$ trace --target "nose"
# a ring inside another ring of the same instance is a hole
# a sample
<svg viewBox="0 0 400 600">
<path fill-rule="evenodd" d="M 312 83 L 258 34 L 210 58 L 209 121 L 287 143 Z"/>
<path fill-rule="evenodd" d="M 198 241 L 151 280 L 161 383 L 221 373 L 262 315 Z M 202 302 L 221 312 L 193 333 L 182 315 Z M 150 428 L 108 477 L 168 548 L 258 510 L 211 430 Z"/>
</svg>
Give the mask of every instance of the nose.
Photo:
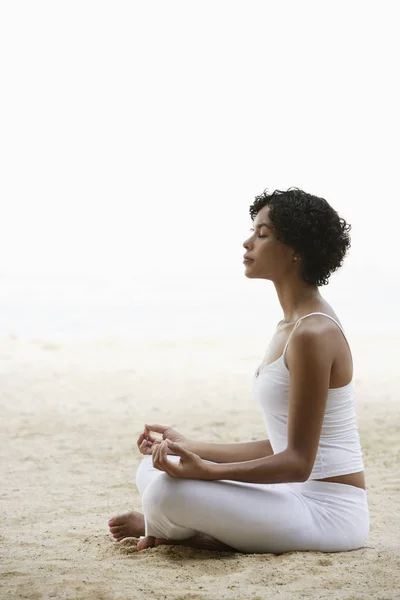
<svg viewBox="0 0 400 600">
<path fill-rule="evenodd" d="M 243 247 L 247 250 L 248 250 L 250 246 L 249 239 L 245 240 L 243 243 Z"/>
</svg>

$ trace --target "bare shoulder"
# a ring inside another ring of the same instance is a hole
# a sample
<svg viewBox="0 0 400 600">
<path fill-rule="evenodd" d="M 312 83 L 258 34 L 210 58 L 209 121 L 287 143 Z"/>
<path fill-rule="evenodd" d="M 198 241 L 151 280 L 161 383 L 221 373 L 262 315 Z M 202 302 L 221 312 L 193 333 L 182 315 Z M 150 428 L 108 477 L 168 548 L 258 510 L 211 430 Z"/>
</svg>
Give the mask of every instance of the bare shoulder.
<svg viewBox="0 0 400 600">
<path fill-rule="evenodd" d="M 293 331 L 287 353 L 289 362 L 294 356 L 299 357 L 308 358 L 319 363 L 324 362 L 333 362 L 339 345 L 343 339 L 343 335 L 337 324 L 331 320 L 321 315 L 313 315 L 300 321 Z"/>
</svg>

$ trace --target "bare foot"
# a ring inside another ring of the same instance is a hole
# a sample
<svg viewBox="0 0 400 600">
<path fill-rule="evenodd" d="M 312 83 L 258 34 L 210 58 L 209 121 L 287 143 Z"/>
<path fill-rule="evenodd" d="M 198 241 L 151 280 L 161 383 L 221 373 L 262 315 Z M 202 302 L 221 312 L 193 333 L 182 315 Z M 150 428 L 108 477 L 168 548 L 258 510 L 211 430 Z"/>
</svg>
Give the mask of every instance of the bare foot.
<svg viewBox="0 0 400 600">
<path fill-rule="evenodd" d="M 108 523 L 110 531 L 117 542 L 127 537 L 139 537 L 145 535 L 145 526 L 144 515 L 136 511 L 130 511 L 132 512 L 125 513 L 112 518 Z"/>
<path fill-rule="evenodd" d="M 153 536 L 147 536 L 138 541 L 137 550 L 140 551 L 145 549 L 154 547 L 155 543 L 155 537 Z"/>
<path fill-rule="evenodd" d="M 229 546 L 209 535 L 200 532 L 189 538 L 182 540 L 176 540 L 161 538 L 155 538 L 152 536 L 148 536 L 137 543 L 137 550 L 139 551 L 146 548 L 159 546 L 160 545 L 181 545 L 194 548 L 225 552 L 238 552 L 238 550 Z"/>
</svg>

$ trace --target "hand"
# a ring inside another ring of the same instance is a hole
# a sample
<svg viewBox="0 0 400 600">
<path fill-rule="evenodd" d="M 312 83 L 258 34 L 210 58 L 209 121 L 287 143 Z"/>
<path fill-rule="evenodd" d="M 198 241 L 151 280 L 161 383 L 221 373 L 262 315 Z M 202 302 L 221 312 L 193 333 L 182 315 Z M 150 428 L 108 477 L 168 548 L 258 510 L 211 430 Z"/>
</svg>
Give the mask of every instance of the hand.
<svg viewBox="0 0 400 600">
<path fill-rule="evenodd" d="M 178 443 L 167 440 L 162 440 L 159 445 L 153 446 L 152 459 L 153 467 L 165 472 L 172 477 L 177 478 L 197 479 L 204 480 L 209 479 L 210 472 L 210 468 L 209 464 L 204 462 L 198 455 L 190 451 Z M 172 462 L 167 459 L 168 448 L 172 453 L 181 457 L 179 463 Z"/>
<path fill-rule="evenodd" d="M 149 431 L 154 431 L 163 435 L 163 439 L 168 439 L 174 442 L 178 442 L 184 446 L 187 446 L 188 441 L 182 434 L 170 427 L 159 425 L 148 425 L 146 424 L 144 428 L 144 432 L 140 435 L 137 441 L 137 445 L 141 453 L 145 455 L 151 455 L 153 446 L 160 444 L 162 440 L 152 437 Z M 167 449 L 167 454 L 173 454 L 173 451 Z"/>
<path fill-rule="evenodd" d="M 144 430 L 144 431 L 139 437 L 137 441 L 137 445 L 140 452 L 145 455 L 152 455 L 152 449 L 153 445 L 159 443 L 160 441 L 161 440 L 157 440 L 151 436 Z"/>
</svg>

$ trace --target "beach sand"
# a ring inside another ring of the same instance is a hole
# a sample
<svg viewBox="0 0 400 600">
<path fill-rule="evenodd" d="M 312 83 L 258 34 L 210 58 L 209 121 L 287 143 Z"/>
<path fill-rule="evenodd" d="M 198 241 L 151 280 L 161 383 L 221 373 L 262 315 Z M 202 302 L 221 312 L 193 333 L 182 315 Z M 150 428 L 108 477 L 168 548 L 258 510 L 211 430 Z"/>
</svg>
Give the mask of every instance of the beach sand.
<svg viewBox="0 0 400 600">
<path fill-rule="evenodd" d="M 400 501 L 400 433 L 398 395 L 400 387 L 398 360 L 399 337 L 393 336 L 358 337 L 351 340 L 354 361 L 358 420 L 363 451 L 371 518 L 371 533 L 365 549 L 344 553 L 295 552 L 277 556 L 269 554 L 225 554 L 166 545 L 137 553 L 133 538 L 117 544 L 109 534 L 107 522 L 111 516 L 131 509 L 142 510 L 134 475 L 142 458 L 135 444 L 145 422 L 172 426 L 188 437 L 221 442 L 250 441 L 266 437 L 261 411 L 251 394 L 252 375 L 262 359 L 267 345 L 261 338 L 187 341 L 152 340 L 142 343 L 113 338 L 59 343 L 38 340 L 24 341 L 12 336 L 0 341 L 1 453 L 1 598 L 117 600 L 128 599 L 289 599 L 307 598 L 352 600 L 367 599 L 387 600 L 400 597 Z"/>
</svg>

